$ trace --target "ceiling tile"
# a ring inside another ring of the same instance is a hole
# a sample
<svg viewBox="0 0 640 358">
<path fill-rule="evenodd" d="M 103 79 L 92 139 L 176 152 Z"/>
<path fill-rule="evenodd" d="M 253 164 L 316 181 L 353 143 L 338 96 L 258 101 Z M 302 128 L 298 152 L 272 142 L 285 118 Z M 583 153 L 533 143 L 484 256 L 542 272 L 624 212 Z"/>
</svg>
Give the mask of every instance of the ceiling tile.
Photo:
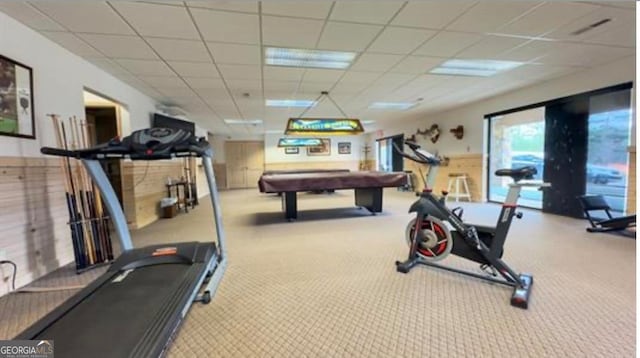
<svg viewBox="0 0 640 358">
<path fill-rule="evenodd" d="M 137 77 L 156 89 L 161 88 L 187 88 L 187 85 L 183 81 L 183 80 L 178 77 L 160 76 L 155 76 L 141 75 Z"/>
<path fill-rule="evenodd" d="M 430 39 L 423 45 L 414 51 L 414 54 L 446 57 L 450 57 L 467 47 L 479 41 L 483 35 L 477 34 L 444 31 L 439 33 Z"/>
<path fill-rule="evenodd" d="M 476 44 L 471 46 L 460 52 L 455 56 L 458 58 L 489 59 L 498 58 L 500 54 L 523 44 L 528 41 L 524 39 L 498 36 L 486 36 L 483 40 Z"/>
<path fill-rule="evenodd" d="M 274 66 L 263 66 L 263 75 L 265 80 L 291 81 L 299 81 L 304 73 L 305 69 L 301 68 L 284 67 Z"/>
<path fill-rule="evenodd" d="M 192 9 L 191 11 L 198 27 L 202 34 L 205 40 L 212 41 L 252 44 L 260 44 L 260 39 L 259 22 L 258 15 L 218 11 L 202 9 Z"/>
<path fill-rule="evenodd" d="M 225 86 L 223 82 L 220 78 L 193 77 L 183 77 L 189 86 L 195 90 L 212 89 L 225 89 L 226 92 Z"/>
<path fill-rule="evenodd" d="M 124 2 L 113 1 L 111 4 L 137 31 L 140 35 L 147 36 L 166 37 L 184 39 L 199 39 L 199 35 L 185 7 L 170 6 L 144 3 Z"/>
<path fill-rule="evenodd" d="M 339 96 L 354 95 L 359 93 L 366 89 L 367 84 L 348 84 L 339 82 L 332 88 L 331 92 L 332 98 L 335 94 L 335 96 Z"/>
<path fill-rule="evenodd" d="M 76 32 L 85 32 L 107 34 L 135 34 L 130 28 L 112 8 L 106 2 L 57 2 L 50 1 L 33 3 L 31 4 L 36 7 L 51 17 L 71 31 Z"/>
<path fill-rule="evenodd" d="M 328 91 L 332 87 L 333 83 L 322 82 L 302 81 L 298 89 L 297 93 L 316 94 L 318 97 L 322 91 Z"/>
<path fill-rule="evenodd" d="M 633 11 L 611 7 L 601 6 L 597 10 L 590 13 L 566 24 L 545 36 L 550 38 L 557 39 L 575 41 L 589 41 L 607 33 L 614 33 L 622 35 L 621 42 L 617 41 L 615 34 L 610 38 L 603 39 L 602 43 L 616 45 L 630 45 L 629 38 L 631 34 L 635 39 L 635 12 Z M 611 19 L 612 21 L 578 35 L 571 34 L 578 30 L 583 29 L 603 19 Z M 635 47 L 635 42 L 631 45 Z"/>
<path fill-rule="evenodd" d="M 354 84 L 367 84 L 371 83 L 382 75 L 380 72 L 361 72 L 352 70 L 348 70 L 345 74 L 340 81 L 340 83 L 349 85 Z"/>
<path fill-rule="evenodd" d="M 304 75 L 303 79 L 304 81 L 319 82 L 327 82 L 334 83 L 346 72 L 341 70 L 321 69 L 307 69 Z"/>
<path fill-rule="evenodd" d="M 209 42 L 207 45 L 212 53 L 216 63 L 227 64 L 236 64 L 261 65 L 261 54 L 260 47 L 255 45 L 233 44 L 219 43 Z"/>
<path fill-rule="evenodd" d="M 191 7 L 197 7 L 213 9 L 234 11 L 245 12 L 258 13 L 258 6 L 256 1 L 235 1 L 187 1 L 187 5 Z"/>
<path fill-rule="evenodd" d="M 143 40 L 138 37 L 113 35 L 91 34 L 78 34 L 79 37 L 90 43 L 97 49 L 109 57 L 119 58 L 140 59 L 157 59 L 156 55 L 153 51 Z"/>
<path fill-rule="evenodd" d="M 425 73 L 432 68 L 436 66 L 446 60 L 443 58 L 439 58 L 420 56 L 408 56 L 392 68 L 390 72 L 397 73 L 401 73 L 416 74 Z"/>
<path fill-rule="evenodd" d="M 0 11 L 8 15 L 30 27 L 37 30 L 60 31 L 65 31 L 65 28 L 33 7 L 28 2 L 0 2 Z"/>
<path fill-rule="evenodd" d="M 114 61 L 103 57 L 99 58 L 95 58 L 87 57 L 85 59 L 90 62 L 102 69 L 112 74 L 117 75 L 124 75 L 131 76 L 130 73 L 117 63 Z"/>
<path fill-rule="evenodd" d="M 386 71 L 392 67 L 400 61 L 404 57 L 400 55 L 385 54 L 363 53 L 359 57 L 355 63 L 350 67 L 350 70 L 361 71 L 375 71 L 382 72 Z"/>
<path fill-rule="evenodd" d="M 331 7 L 331 2 L 305 2 L 297 1 L 299 2 L 285 1 L 266 1 L 262 3 L 262 14 L 289 16 L 303 18 L 325 19 L 326 18 Z"/>
<path fill-rule="evenodd" d="M 391 90 L 392 90 L 403 84 L 410 82 L 412 79 L 416 78 L 416 74 L 392 73 L 387 73 L 379 78 L 374 82 L 372 86 L 384 86 Z"/>
<path fill-rule="evenodd" d="M 137 75 L 146 75 L 169 76 L 175 76 L 172 70 L 162 61 L 146 60 L 120 59 L 115 61 L 131 73 Z"/>
<path fill-rule="evenodd" d="M 380 31 L 384 27 L 377 25 L 371 25 L 355 24 L 336 22 L 327 22 L 320 39 L 318 46 L 319 49 L 351 51 L 362 51 L 367 47 Z"/>
<path fill-rule="evenodd" d="M 203 88 L 201 89 L 197 89 L 196 91 L 207 103 L 213 100 L 217 99 L 220 101 L 232 101 L 226 88 Z"/>
<path fill-rule="evenodd" d="M 250 92 L 261 91 L 262 87 L 262 83 L 260 80 L 250 79 L 226 79 L 227 84 L 230 89 L 235 90 L 241 90 L 244 92 Z"/>
<path fill-rule="evenodd" d="M 603 44 L 617 46 L 622 46 L 631 48 L 635 48 L 636 40 L 636 34 L 633 30 L 633 26 L 629 27 L 625 26 L 624 27 L 620 26 L 621 27 L 616 27 L 595 35 L 587 37 L 584 41 L 588 43 Z"/>
<path fill-rule="evenodd" d="M 282 81 L 272 80 L 266 81 L 265 79 L 264 88 L 265 92 L 281 92 L 294 93 L 298 87 L 299 81 Z"/>
<path fill-rule="evenodd" d="M 103 55 L 98 51 L 72 33 L 64 32 L 56 32 L 40 31 L 43 35 L 57 43 L 71 52 L 79 56 L 90 57 L 103 57 Z"/>
<path fill-rule="evenodd" d="M 171 61 L 180 61 L 203 62 L 211 62 L 210 56 L 203 42 L 199 41 L 169 39 L 145 38 L 163 59 Z"/>
<path fill-rule="evenodd" d="M 533 1 L 507 1 L 501 0 L 497 1 L 493 0 L 484 2 L 480 1 L 461 16 L 451 23 L 447 28 L 449 30 L 484 33 L 496 31 L 500 27 L 513 20 L 532 8 L 541 4 L 541 2 Z"/>
<path fill-rule="evenodd" d="M 171 98 L 170 99 L 175 102 L 179 99 L 189 98 L 193 98 L 197 95 L 192 90 L 188 88 L 176 87 L 167 87 L 165 88 L 157 88 L 157 91 L 166 96 Z"/>
<path fill-rule="evenodd" d="M 217 66 L 225 79 L 239 79 L 260 80 L 261 74 L 260 66 L 246 65 L 234 65 L 222 64 Z"/>
<path fill-rule="evenodd" d="M 544 64 L 559 65 L 594 66 L 602 64 L 624 57 L 635 54 L 635 49 L 584 44 L 554 43 L 552 49 L 547 51 L 547 55 L 535 61 Z"/>
<path fill-rule="evenodd" d="M 403 4 L 400 2 L 376 2 L 374 6 L 371 5 L 371 2 L 359 1 L 336 2 L 330 17 L 331 20 L 336 20 L 354 22 L 380 24 L 386 24 L 391 18 L 400 8 Z"/>
<path fill-rule="evenodd" d="M 539 36 L 558 28 L 578 18 L 598 9 L 598 7 L 594 5 L 583 4 L 575 2 L 547 2 L 542 5 L 534 9 L 515 21 L 497 30 L 497 32 L 515 35 L 535 36 Z"/>
<path fill-rule="evenodd" d="M 443 28 L 453 20 L 464 12 L 468 8 L 473 5 L 473 2 L 467 1 L 455 1 L 441 2 L 435 1 L 433 2 L 409 2 L 395 18 L 392 22 L 393 25 L 419 27 L 426 28 L 439 29 Z"/>
<path fill-rule="evenodd" d="M 194 63 L 190 62 L 168 61 L 169 65 L 181 76 L 185 77 L 195 77 L 218 78 L 219 74 L 214 64 L 212 63 Z"/>
<path fill-rule="evenodd" d="M 367 50 L 371 52 L 376 52 L 398 54 L 408 54 L 414 50 L 430 37 L 436 34 L 436 31 L 391 27 L 387 27 L 371 45 Z"/>
<path fill-rule="evenodd" d="M 310 48 L 314 48 L 323 26 L 323 22 L 319 20 L 286 18 L 270 16 L 262 16 L 263 42 L 266 45 L 270 45 L 290 47 Z"/>
<path fill-rule="evenodd" d="M 554 48 L 555 44 L 551 41 L 547 41 L 533 40 L 535 41 L 530 41 L 520 46 L 516 47 L 501 54 L 496 57 L 497 59 L 504 60 L 526 62 L 534 60 L 538 58 L 547 54 L 550 49 Z"/>
</svg>

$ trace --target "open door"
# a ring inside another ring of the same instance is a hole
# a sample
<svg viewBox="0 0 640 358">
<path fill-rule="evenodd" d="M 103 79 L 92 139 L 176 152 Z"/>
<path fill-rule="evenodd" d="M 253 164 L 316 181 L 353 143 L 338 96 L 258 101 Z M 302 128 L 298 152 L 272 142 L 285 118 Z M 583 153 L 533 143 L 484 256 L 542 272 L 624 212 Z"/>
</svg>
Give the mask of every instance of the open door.
<svg viewBox="0 0 640 358">
<path fill-rule="evenodd" d="M 121 136 L 120 129 L 120 115 L 121 105 L 118 103 L 90 92 L 85 92 L 85 116 L 89 133 L 88 146 L 104 143 L 117 136 Z M 121 161 L 118 159 L 108 159 L 101 162 L 109 180 L 115 191 L 121 206 L 123 203 L 123 188 L 121 172 Z"/>
</svg>

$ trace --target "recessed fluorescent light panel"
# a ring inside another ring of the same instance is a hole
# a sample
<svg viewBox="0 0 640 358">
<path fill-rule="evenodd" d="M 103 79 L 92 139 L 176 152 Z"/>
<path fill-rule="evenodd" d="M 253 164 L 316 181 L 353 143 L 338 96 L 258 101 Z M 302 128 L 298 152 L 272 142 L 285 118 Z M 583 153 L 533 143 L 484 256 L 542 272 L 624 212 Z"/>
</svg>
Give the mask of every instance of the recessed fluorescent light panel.
<svg viewBox="0 0 640 358">
<path fill-rule="evenodd" d="M 367 125 L 375 123 L 375 121 L 373 120 L 365 120 L 363 121 L 360 122 L 364 125 Z"/>
<path fill-rule="evenodd" d="M 263 121 L 260 119 L 252 119 L 248 120 L 240 119 L 224 119 L 225 124 L 238 125 L 244 125 L 248 124 L 253 125 L 262 124 Z"/>
<path fill-rule="evenodd" d="M 316 102 L 312 100 L 282 100 L 266 99 L 266 106 L 273 107 L 312 107 L 316 105 Z"/>
<path fill-rule="evenodd" d="M 395 110 L 405 110 L 410 108 L 414 106 L 416 104 L 413 102 L 374 102 L 367 108 L 372 109 Z"/>
<path fill-rule="evenodd" d="M 268 47 L 265 52 L 265 61 L 266 65 L 297 67 L 336 69 L 345 69 L 350 66 L 357 53 L 351 52 L 325 51 L 300 49 L 280 48 Z"/>
<path fill-rule="evenodd" d="M 453 59 L 445 62 L 430 71 L 431 74 L 469 76 L 488 77 L 504 71 L 510 70 L 524 64 L 522 62 L 487 60 L 467 60 Z"/>
</svg>

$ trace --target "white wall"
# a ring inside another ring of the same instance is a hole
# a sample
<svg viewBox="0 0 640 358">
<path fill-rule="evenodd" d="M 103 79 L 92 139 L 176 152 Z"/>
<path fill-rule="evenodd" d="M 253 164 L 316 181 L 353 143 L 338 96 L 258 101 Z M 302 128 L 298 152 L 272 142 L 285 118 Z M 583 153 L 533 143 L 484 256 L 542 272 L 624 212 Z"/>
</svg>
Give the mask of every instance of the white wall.
<svg viewBox="0 0 640 358">
<path fill-rule="evenodd" d="M 85 117 L 83 92 L 84 86 L 122 103 L 127 109 L 121 112 L 123 134 L 127 134 L 133 129 L 148 127 L 150 123 L 150 113 L 154 111 L 155 101 L 13 19 L 0 12 L 0 54 L 32 68 L 36 139 L 28 139 L 0 136 L 0 157 L 40 157 L 40 146 L 56 146 L 52 122 L 45 114 L 54 113 L 65 119 L 70 116 Z M 68 218 L 62 182 L 62 176 L 56 165 L 45 168 L 37 166 L 30 169 L 18 169 L 34 177 L 22 181 L 21 192 L 9 191 L 0 192 L 0 206 L 8 205 L 17 197 L 25 197 L 19 206 L 10 211 L 12 224 L 0 227 L 0 247 L 6 254 L 6 258 L 19 264 L 15 286 L 20 287 L 47 273 L 73 261 L 73 252 L 69 229 L 67 225 Z M 0 282 L 0 296 L 8 291 L 7 280 Z M 1 277 L 6 277 L 6 264 L 0 271 Z"/>
<path fill-rule="evenodd" d="M 545 101 L 635 80 L 635 55 L 615 62 L 585 71 L 554 79 L 505 94 L 459 107 L 455 109 L 433 114 L 422 115 L 420 118 L 410 119 L 394 125 L 389 125 L 383 128 L 385 136 L 403 133 L 410 136 L 419 128 L 423 130 L 437 123 L 443 131 L 439 140 L 436 144 L 422 140 L 421 135 L 417 137 L 427 150 L 449 155 L 469 153 L 481 153 L 485 151 L 484 142 L 484 115 L 509 109 Z M 463 124 L 465 132 L 463 140 L 456 140 L 449 130 Z M 631 142 L 635 145 L 635 131 L 633 129 Z M 634 110 L 633 122 L 635 130 L 635 111 Z M 635 100 L 633 100 L 632 108 L 635 108 Z"/>
<path fill-rule="evenodd" d="M 331 139 L 331 152 L 329 156 L 307 156 L 306 148 L 300 148 L 299 154 L 285 154 L 284 148 L 277 148 L 278 140 L 283 136 L 280 134 L 265 134 L 265 163 L 309 162 L 349 161 L 359 161 L 361 158 L 362 147 L 366 141 L 364 135 L 358 136 L 322 136 L 322 138 L 327 138 Z M 351 154 L 338 154 L 338 142 L 351 142 Z"/>
<path fill-rule="evenodd" d="M 74 115 L 84 119 L 83 86 L 114 99 L 127 107 L 130 117 L 130 123 L 122 123 L 123 131 L 139 129 L 150 126 L 150 113 L 154 111 L 155 101 L 130 86 L 70 52 L 10 17 L 0 12 L 0 54 L 31 67 L 33 71 L 34 86 L 33 90 L 36 127 L 36 140 L 0 136 L 0 153 L 4 156 L 40 156 L 39 147 L 56 145 L 51 120 L 45 115 L 51 113 L 59 114 L 63 119 Z"/>
</svg>

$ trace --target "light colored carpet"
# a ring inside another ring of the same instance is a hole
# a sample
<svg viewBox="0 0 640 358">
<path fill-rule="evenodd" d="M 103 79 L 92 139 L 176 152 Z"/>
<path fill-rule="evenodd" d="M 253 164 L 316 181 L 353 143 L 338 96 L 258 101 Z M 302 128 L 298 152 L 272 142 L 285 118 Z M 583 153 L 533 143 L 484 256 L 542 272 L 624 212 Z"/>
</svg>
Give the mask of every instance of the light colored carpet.
<svg viewBox="0 0 640 358">
<path fill-rule="evenodd" d="M 607 234 L 588 234 L 583 230 L 587 222 L 526 211 L 523 220 L 515 220 L 506 244 L 504 259 L 517 270 L 533 273 L 535 281 L 529 311 L 509 306 L 510 288 L 427 267 L 419 267 L 406 275 L 395 272 L 394 260 L 406 258 L 407 250 L 403 237 L 404 227 L 411 216 L 405 212 L 415 198 L 412 194 L 385 190 L 384 213 L 374 216 L 353 207 L 352 191 L 337 192 L 333 195 L 299 194 L 299 221 L 290 223 L 283 220 L 278 197 L 259 195 L 255 189 L 222 192 L 222 203 L 229 250 L 229 267 L 217 294 L 209 305 L 194 304 L 168 355 L 175 357 L 515 357 L 519 356 L 542 357 L 632 357 L 635 353 L 635 240 Z M 190 214 L 159 222 L 133 233 L 137 245 L 175 241 L 207 240 L 214 230 L 207 201 L 203 200 L 201 205 Z M 61 302 L 72 292 L 5 295 L 0 302 L 0 338 L 10 338 Z M 494 224 L 499 210 L 496 205 L 464 204 L 466 220 L 481 224 Z M 49 283 L 73 284 L 79 279 L 89 282 L 101 269 L 78 277 L 70 269 L 49 278 Z M 474 270 L 478 266 L 451 256 L 445 263 Z"/>
</svg>

